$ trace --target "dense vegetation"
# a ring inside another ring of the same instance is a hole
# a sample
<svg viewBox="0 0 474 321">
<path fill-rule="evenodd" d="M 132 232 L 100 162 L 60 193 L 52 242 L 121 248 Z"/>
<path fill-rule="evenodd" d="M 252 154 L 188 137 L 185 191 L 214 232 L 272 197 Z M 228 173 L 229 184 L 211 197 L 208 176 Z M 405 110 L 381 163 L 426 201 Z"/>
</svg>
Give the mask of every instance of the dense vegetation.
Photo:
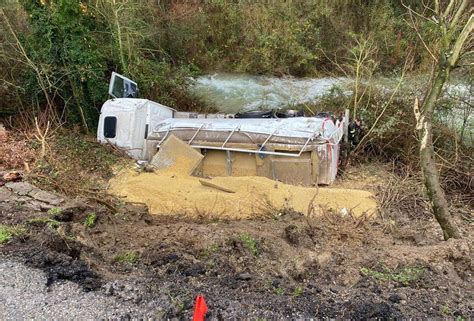
<svg viewBox="0 0 474 321">
<path fill-rule="evenodd" d="M 388 74 L 401 69 L 407 61 L 407 69 L 413 71 L 428 71 L 430 58 L 413 30 L 406 24 L 406 9 L 399 0 L 368 1 L 364 0 L 255 1 L 202 0 L 198 1 L 98 0 L 8 0 L 1 10 L 2 41 L 0 65 L 2 70 L 0 117 L 21 113 L 26 121 L 34 116 L 60 123 L 77 124 L 87 131 L 95 126 L 100 105 L 107 99 L 107 84 L 111 71 L 120 72 L 138 81 L 143 95 L 180 109 L 198 108 L 198 102 L 185 91 L 190 76 L 201 72 L 217 70 L 281 75 L 310 76 L 325 74 L 339 74 L 347 72 L 361 53 L 368 54 L 363 67 L 369 66 L 370 72 Z M 426 39 L 436 36 L 427 22 L 418 27 Z M 423 8 L 420 1 L 405 1 L 406 5 Z"/>
</svg>

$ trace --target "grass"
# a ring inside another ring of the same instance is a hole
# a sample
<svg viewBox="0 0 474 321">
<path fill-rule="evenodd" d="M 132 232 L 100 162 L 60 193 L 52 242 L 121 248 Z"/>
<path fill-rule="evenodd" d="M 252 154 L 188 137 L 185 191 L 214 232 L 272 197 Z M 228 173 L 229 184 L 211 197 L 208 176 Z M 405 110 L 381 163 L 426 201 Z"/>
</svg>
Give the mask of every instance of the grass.
<svg viewBox="0 0 474 321">
<path fill-rule="evenodd" d="M 62 214 L 63 210 L 59 207 L 54 207 L 50 209 L 47 212 L 48 215 L 51 216 L 57 216 Z"/>
<path fill-rule="evenodd" d="M 244 244 L 250 251 L 254 256 L 258 256 L 258 244 L 256 240 L 251 236 L 246 234 L 242 234 L 240 237 L 240 238 Z"/>
<path fill-rule="evenodd" d="M 279 287 L 275 289 L 276 294 L 280 296 L 284 294 L 285 290 L 281 287 Z"/>
<path fill-rule="evenodd" d="M 9 241 L 11 238 L 25 235 L 27 231 L 23 226 L 17 225 L 13 226 L 0 224 L 0 245 L 5 243 Z"/>
<path fill-rule="evenodd" d="M 84 223 L 84 226 L 87 228 L 91 228 L 95 226 L 97 220 L 97 216 L 93 211 L 86 216 Z"/>
<path fill-rule="evenodd" d="M 54 230 L 55 230 L 62 224 L 58 221 L 50 218 L 43 217 L 39 217 L 37 218 L 33 218 L 28 221 L 29 224 L 42 224 L 46 225 L 50 228 Z"/>
<path fill-rule="evenodd" d="M 303 293 L 303 288 L 299 286 L 295 287 L 295 288 L 293 292 L 293 296 L 295 297 L 298 297 L 302 295 Z"/>
<path fill-rule="evenodd" d="M 393 271 L 385 267 L 384 266 L 383 271 L 378 271 L 363 267 L 359 271 L 364 275 L 382 281 L 393 281 L 401 283 L 404 285 L 408 285 L 409 283 L 418 279 L 424 272 L 424 268 L 416 267 L 405 267 L 397 271 Z"/>
<path fill-rule="evenodd" d="M 133 251 L 126 251 L 115 256 L 114 259 L 117 262 L 123 263 L 136 264 L 139 260 L 139 255 L 137 252 Z"/>
<path fill-rule="evenodd" d="M 74 132 L 61 131 L 61 133 L 48 141 L 49 146 L 51 147 L 47 155 L 43 160 L 36 162 L 36 166 L 32 170 L 33 183 L 40 188 L 47 190 L 53 189 L 69 196 L 83 195 L 84 191 L 89 192 L 96 192 L 104 187 L 107 180 L 113 176 L 114 169 L 128 164 L 129 160 L 124 154 L 113 149 L 109 146 L 98 143 L 94 136 L 87 136 Z"/>
<path fill-rule="evenodd" d="M 441 313 L 446 316 L 450 314 L 450 309 L 448 303 L 446 303 L 442 305 L 440 309 Z"/>
</svg>

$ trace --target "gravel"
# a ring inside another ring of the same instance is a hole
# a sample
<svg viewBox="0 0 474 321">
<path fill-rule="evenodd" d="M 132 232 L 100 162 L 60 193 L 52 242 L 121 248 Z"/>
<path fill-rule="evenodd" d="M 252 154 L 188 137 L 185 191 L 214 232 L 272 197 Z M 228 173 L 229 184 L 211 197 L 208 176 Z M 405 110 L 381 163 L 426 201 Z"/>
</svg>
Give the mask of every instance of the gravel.
<svg viewBox="0 0 474 321">
<path fill-rule="evenodd" d="M 97 291 L 85 292 L 80 286 L 73 282 L 67 281 L 55 282 L 52 286 L 46 287 L 47 278 L 42 271 L 28 267 L 7 257 L 0 257 L 0 320 L 37 319 L 86 319 L 113 318 L 125 319 L 141 317 L 146 318 L 158 318 L 164 309 L 157 307 L 156 302 L 153 308 L 148 304 L 141 305 L 125 301 L 115 296 L 111 296 L 107 291 L 112 285 L 106 283 L 103 288 Z"/>
</svg>

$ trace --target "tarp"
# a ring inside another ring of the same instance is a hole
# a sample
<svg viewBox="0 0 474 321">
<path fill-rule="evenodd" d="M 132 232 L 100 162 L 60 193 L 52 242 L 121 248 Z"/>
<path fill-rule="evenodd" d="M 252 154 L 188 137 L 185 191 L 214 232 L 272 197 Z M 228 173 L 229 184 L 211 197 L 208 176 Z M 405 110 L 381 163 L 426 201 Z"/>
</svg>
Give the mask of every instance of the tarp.
<svg viewBox="0 0 474 321">
<path fill-rule="evenodd" d="M 319 137 L 328 142 L 335 144 L 339 142 L 342 129 L 335 126 L 332 120 L 327 118 L 303 117 L 294 117 L 296 118 L 273 119 L 166 119 L 156 124 L 150 136 L 157 139 L 163 135 L 159 133 L 174 131 L 185 130 L 192 130 L 201 132 L 239 132 L 252 133 L 267 136 L 269 135 L 292 138 L 301 138 L 306 139 Z"/>
</svg>

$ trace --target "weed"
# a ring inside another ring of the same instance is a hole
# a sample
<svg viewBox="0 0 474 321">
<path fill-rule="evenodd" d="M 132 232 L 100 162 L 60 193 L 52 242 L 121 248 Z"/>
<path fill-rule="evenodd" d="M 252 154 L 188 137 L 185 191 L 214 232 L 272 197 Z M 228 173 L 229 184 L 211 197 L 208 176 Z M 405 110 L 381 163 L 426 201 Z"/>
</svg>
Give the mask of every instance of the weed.
<svg viewBox="0 0 474 321">
<path fill-rule="evenodd" d="M 254 256 L 258 256 L 258 252 L 257 241 L 251 236 L 246 234 L 242 234 L 240 237 L 244 244 L 250 251 Z"/>
<path fill-rule="evenodd" d="M 295 287 L 295 288 L 293 292 L 293 296 L 295 297 L 298 297 L 302 295 L 303 293 L 303 288 L 299 286 Z"/>
<path fill-rule="evenodd" d="M 133 264 L 137 263 L 139 259 L 139 255 L 137 252 L 133 251 L 127 251 L 125 252 L 124 252 L 115 256 L 114 259 L 116 262 Z"/>
<path fill-rule="evenodd" d="M 405 267 L 398 271 L 392 271 L 388 268 L 384 268 L 384 271 L 376 271 L 369 268 L 361 268 L 360 271 L 363 275 L 367 276 L 383 281 L 394 281 L 402 283 L 404 285 L 408 285 L 411 281 L 415 281 L 421 276 L 424 271 L 424 268 L 414 267 Z"/>
<path fill-rule="evenodd" d="M 283 288 L 279 287 L 275 289 L 276 294 L 281 296 L 282 295 L 284 294 L 285 290 Z"/>
<path fill-rule="evenodd" d="M 5 243 L 9 241 L 12 237 L 25 235 L 27 231 L 24 227 L 18 225 L 14 226 L 12 226 L 0 224 L 0 245 Z"/>
<path fill-rule="evenodd" d="M 442 305 L 440 311 L 442 314 L 446 316 L 450 314 L 450 309 L 448 303 L 446 303 Z"/>
<path fill-rule="evenodd" d="M 219 247 L 220 248 L 218 243 L 213 243 L 213 244 L 206 248 L 201 251 L 201 254 L 203 258 L 209 258 L 212 253 L 215 253 L 219 251 Z"/>
<path fill-rule="evenodd" d="M 50 216 L 54 216 L 52 217 L 56 216 L 61 215 L 63 210 L 61 208 L 57 207 L 54 207 L 50 209 L 47 212 L 47 214 Z"/>
<path fill-rule="evenodd" d="M 62 224 L 58 221 L 50 218 L 41 217 L 37 217 L 39 218 L 33 218 L 28 221 L 29 224 L 42 224 L 46 225 L 51 229 L 56 230 Z"/>
<path fill-rule="evenodd" d="M 93 211 L 86 216 L 84 223 L 84 226 L 87 228 L 91 228 L 95 226 L 97 220 L 97 216 Z"/>
</svg>

